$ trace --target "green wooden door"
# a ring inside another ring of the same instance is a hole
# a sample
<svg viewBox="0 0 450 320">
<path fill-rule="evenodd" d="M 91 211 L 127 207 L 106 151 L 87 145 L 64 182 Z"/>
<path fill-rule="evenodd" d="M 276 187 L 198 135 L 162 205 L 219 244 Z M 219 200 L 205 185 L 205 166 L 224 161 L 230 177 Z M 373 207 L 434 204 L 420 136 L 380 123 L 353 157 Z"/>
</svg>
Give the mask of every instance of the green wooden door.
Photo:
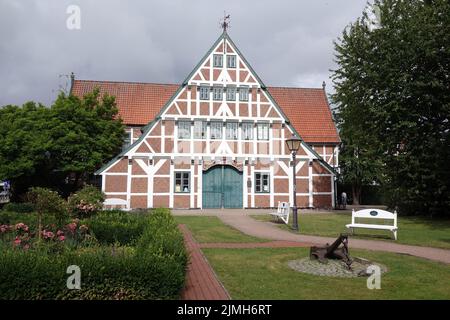
<svg viewBox="0 0 450 320">
<path fill-rule="evenodd" d="M 203 192 L 202 196 L 203 208 L 242 208 L 243 199 L 242 198 L 242 173 L 231 167 L 225 166 L 216 166 L 203 173 Z"/>
</svg>

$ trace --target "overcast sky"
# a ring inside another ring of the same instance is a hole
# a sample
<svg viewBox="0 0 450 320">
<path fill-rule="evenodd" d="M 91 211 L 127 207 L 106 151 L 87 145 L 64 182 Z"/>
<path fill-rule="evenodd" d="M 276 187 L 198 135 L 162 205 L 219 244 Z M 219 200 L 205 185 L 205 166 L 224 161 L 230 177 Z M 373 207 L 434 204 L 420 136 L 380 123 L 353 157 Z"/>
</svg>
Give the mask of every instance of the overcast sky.
<svg viewBox="0 0 450 320">
<path fill-rule="evenodd" d="M 221 33 L 219 23 L 224 11 L 231 14 L 230 36 L 261 78 L 267 85 L 278 86 L 320 87 L 324 79 L 330 91 L 331 83 L 329 69 L 333 69 L 333 40 L 340 36 L 343 29 L 360 15 L 366 5 L 366 0 L 229 0 L 225 1 L 199 0 L 167 0 L 163 1 L 137 0 L 0 0 L 0 106 L 8 104 L 21 104 L 31 99 L 49 105 L 55 98 L 60 88 L 66 88 L 67 76 L 72 70 L 79 79 L 166 83 L 180 83 L 194 67 Z M 78 5 L 81 10 L 81 30 L 69 30 L 65 24 L 69 16 L 66 12 L 68 5 Z"/>
</svg>

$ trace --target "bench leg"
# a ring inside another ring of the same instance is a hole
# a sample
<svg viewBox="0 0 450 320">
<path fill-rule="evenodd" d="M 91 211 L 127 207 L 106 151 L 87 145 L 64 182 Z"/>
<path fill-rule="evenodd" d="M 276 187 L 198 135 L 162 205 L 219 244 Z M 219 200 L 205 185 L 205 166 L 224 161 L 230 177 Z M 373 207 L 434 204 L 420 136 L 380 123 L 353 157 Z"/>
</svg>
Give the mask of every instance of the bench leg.
<svg viewBox="0 0 450 320">
<path fill-rule="evenodd" d="M 397 241 L 397 231 L 393 231 L 395 241 L 396 239 Z"/>
</svg>

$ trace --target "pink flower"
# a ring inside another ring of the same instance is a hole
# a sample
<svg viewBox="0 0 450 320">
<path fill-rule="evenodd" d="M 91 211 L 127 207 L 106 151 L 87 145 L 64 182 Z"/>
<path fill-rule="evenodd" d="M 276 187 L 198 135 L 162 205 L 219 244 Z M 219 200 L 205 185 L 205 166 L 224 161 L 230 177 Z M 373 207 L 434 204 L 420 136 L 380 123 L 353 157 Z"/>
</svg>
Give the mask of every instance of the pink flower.
<svg viewBox="0 0 450 320">
<path fill-rule="evenodd" d="M 23 223 L 18 223 L 18 225 L 17 223 L 15 227 L 17 231 L 18 230 L 22 230 L 26 232 L 28 232 L 29 228 L 28 226 Z"/>
<path fill-rule="evenodd" d="M 60 230 L 58 230 L 56 234 L 58 236 L 63 236 L 64 234 L 64 232 Z"/>
<path fill-rule="evenodd" d="M 64 235 L 60 235 L 58 238 L 59 241 L 64 241 L 65 240 L 65 236 Z"/>
<path fill-rule="evenodd" d="M 68 223 L 67 227 L 72 234 L 74 233 L 77 227 L 77 224 L 74 222 L 73 222 L 69 224 Z"/>
<path fill-rule="evenodd" d="M 16 245 L 17 246 L 21 244 L 21 239 L 17 237 L 16 237 L 14 241 L 14 245 Z"/>
<path fill-rule="evenodd" d="M 28 250 L 30 247 L 30 245 L 29 244 L 25 244 L 23 247 L 24 250 Z"/>
<path fill-rule="evenodd" d="M 50 239 L 54 238 L 54 233 L 50 231 L 44 230 L 43 229 L 42 234 L 45 240 L 46 239 Z"/>
<path fill-rule="evenodd" d="M 4 233 L 9 231 L 11 230 L 11 226 L 7 225 L 0 225 L 0 233 Z"/>
</svg>

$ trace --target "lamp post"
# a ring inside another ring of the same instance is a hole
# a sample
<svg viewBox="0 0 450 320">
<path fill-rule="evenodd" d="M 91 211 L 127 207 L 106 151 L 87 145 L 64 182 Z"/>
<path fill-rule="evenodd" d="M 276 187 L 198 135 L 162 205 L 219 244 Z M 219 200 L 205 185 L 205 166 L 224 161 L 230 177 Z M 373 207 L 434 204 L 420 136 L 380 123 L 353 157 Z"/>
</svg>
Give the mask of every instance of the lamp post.
<svg viewBox="0 0 450 320">
<path fill-rule="evenodd" d="M 286 144 L 288 148 L 292 155 L 293 171 L 293 208 L 292 206 L 293 212 L 293 229 L 297 231 L 299 230 L 298 225 L 298 213 L 296 197 L 296 154 L 299 149 L 301 145 L 301 139 L 300 139 L 294 135 L 292 135 L 292 137 L 286 140 Z"/>
</svg>

